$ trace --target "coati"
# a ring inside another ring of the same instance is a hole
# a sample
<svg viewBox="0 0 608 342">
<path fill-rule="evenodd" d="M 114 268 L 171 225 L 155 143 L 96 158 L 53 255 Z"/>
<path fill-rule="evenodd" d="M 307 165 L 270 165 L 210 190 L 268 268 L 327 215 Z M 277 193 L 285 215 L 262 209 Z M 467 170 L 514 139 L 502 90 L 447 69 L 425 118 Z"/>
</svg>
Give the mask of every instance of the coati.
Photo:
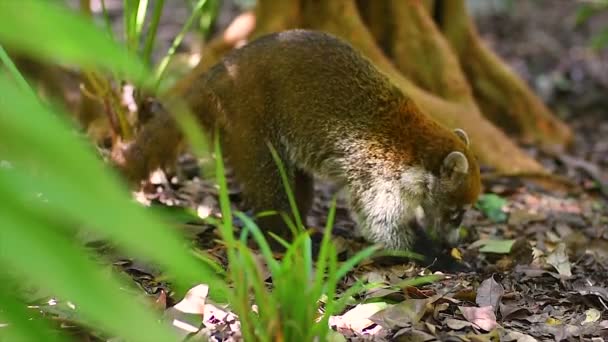
<svg viewBox="0 0 608 342">
<path fill-rule="evenodd" d="M 464 211 L 477 197 L 480 191 L 479 167 L 469 148 L 469 140 L 462 130 L 451 131 L 421 112 L 414 103 L 369 61 L 347 43 L 326 33 L 304 30 L 291 30 L 262 37 L 232 52 L 203 75 L 177 86 L 173 95 L 181 96 L 210 133 L 218 126 L 223 150 L 243 190 L 244 198 L 257 210 L 274 210 L 290 212 L 287 197 L 276 165 L 268 149 L 268 142 L 277 150 L 285 166 L 303 218 L 311 207 L 313 191 L 313 175 L 343 182 L 349 194 L 351 209 L 364 237 L 389 249 L 399 250 L 411 247 L 415 234 L 414 226 L 423 212 L 426 226 L 441 237 L 449 236 L 450 228 L 459 226 Z M 286 230 L 281 216 L 269 216 L 259 223 L 263 227 L 285 236 Z M 157 130 L 169 129 L 170 125 L 158 124 Z M 149 158 L 145 155 L 138 155 L 139 160 Z M 164 144 L 171 143 L 172 138 L 163 140 Z M 143 140 L 153 143 L 149 136 Z"/>
</svg>

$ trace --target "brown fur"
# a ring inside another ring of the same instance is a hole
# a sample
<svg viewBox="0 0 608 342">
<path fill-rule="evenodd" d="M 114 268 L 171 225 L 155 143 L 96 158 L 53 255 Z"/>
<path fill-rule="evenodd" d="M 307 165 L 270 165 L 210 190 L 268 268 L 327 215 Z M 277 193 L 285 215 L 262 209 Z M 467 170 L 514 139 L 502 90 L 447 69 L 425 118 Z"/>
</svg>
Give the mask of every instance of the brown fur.
<svg viewBox="0 0 608 342">
<path fill-rule="evenodd" d="M 268 141 L 276 148 L 284 162 L 298 201 L 300 212 L 304 218 L 312 202 L 312 175 L 336 179 L 345 183 L 351 194 L 353 208 L 364 221 L 375 214 L 371 229 L 382 231 L 382 224 L 391 225 L 392 232 L 386 236 L 371 234 L 370 238 L 394 248 L 408 247 L 412 233 L 408 227 L 393 227 L 398 223 L 391 219 L 402 214 L 399 225 L 412 218 L 411 208 L 405 213 L 390 213 L 384 218 L 381 208 L 369 208 L 371 199 L 377 206 L 382 197 L 365 192 L 384 181 L 398 183 L 407 170 L 424 170 L 425 179 L 437 179 L 438 189 L 430 184 L 420 184 L 429 194 L 417 190 L 408 193 L 408 184 L 404 184 L 404 202 L 411 196 L 432 197 L 438 207 L 454 207 L 473 202 L 479 193 L 479 170 L 475 159 L 458 136 L 419 111 L 415 104 L 395 86 L 365 58 L 346 43 L 330 35 L 312 31 L 292 30 L 263 37 L 231 53 L 200 78 L 177 86 L 174 95 L 181 94 L 207 130 L 220 129 L 223 148 L 248 201 L 257 210 L 271 209 L 289 212 L 288 202 L 275 164 L 267 147 Z M 454 151 L 463 152 L 468 162 L 468 174 L 451 179 L 442 174 L 442 165 L 447 155 Z M 286 234 L 281 219 L 275 217 L 261 223 L 276 232 Z M 386 198 L 395 198 L 390 190 Z M 401 242 L 385 241 L 395 238 Z"/>
</svg>

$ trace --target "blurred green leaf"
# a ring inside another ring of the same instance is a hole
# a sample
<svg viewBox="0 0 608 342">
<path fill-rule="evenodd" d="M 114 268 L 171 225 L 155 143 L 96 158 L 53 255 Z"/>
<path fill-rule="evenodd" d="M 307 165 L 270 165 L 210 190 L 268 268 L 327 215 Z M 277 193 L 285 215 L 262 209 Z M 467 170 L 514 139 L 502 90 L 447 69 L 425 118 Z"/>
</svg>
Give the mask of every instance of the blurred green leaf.
<svg viewBox="0 0 608 342">
<path fill-rule="evenodd" d="M 138 11 L 140 0 L 123 0 L 123 14 L 124 36 L 128 49 L 133 52 L 136 52 L 137 46 L 137 34 L 136 36 Z"/>
<path fill-rule="evenodd" d="M 299 232 L 305 229 L 303 224 L 295 198 L 292 187 L 289 182 L 288 176 L 281 158 L 275 148 L 268 142 L 268 147 L 280 174 L 283 186 L 287 196 L 288 202 L 290 206 L 296 224 L 296 228 Z M 292 229 L 292 233 L 296 235 L 296 231 Z"/>
<path fill-rule="evenodd" d="M 176 51 L 195 19 L 195 18 L 199 16 L 205 5 L 208 0 L 198 0 L 191 14 L 184 24 L 182 28 L 178 34 L 174 39 L 170 48 L 165 56 L 160 62 L 156 69 L 155 76 L 156 74 L 156 84 L 155 89 L 158 89 L 168 65 Z"/>
<path fill-rule="evenodd" d="M 160 18 L 162 14 L 164 4 L 164 0 L 156 0 L 154 3 L 154 7 L 150 24 L 148 31 L 146 35 L 146 38 L 142 55 L 146 63 L 151 64 L 152 58 L 152 54 L 154 46 L 156 39 L 158 26 L 160 22 Z"/>
<path fill-rule="evenodd" d="M 0 284 L 0 303 L 2 303 L 2 310 L 0 310 L 0 341 L 44 341 L 53 342 L 66 341 L 66 339 L 51 330 L 51 326 L 41 318 L 38 312 L 28 308 L 11 293 L 4 279 Z M 1 327 L 2 324 L 8 324 L 8 326 Z"/>
<path fill-rule="evenodd" d="M 580 25 L 586 22 L 587 20 L 598 12 L 596 7 L 591 5 L 592 4 L 582 4 L 577 10 L 575 19 L 575 23 L 576 25 Z"/>
<path fill-rule="evenodd" d="M 46 217 L 29 209 L 21 203 L 12 200 L 12 193 L 0 191 L 0 196 L 11 201 L 13 205 L 6 203 L 0 208 L 0 225 L 4 228 L 0 241 L 0 261 L 5 269 L 14 270 L 37 285 L 53 291 L 58 295 L 75 303 L 78 314 L 82 315 L 81 319 L 89 325 L 123 337 L 128 340 L 153 341 L 171 341 L 177 338 L 166 328 L 156 323 L 158 318 L 134 299 L 120 290 L 122 284 L 100 270 L 86 254 L 83 250 L 73 245 L 66 234 L 62 234 L 62 229 Z M 0 179 L 0 185 L 4 185 L 5 179 Z M 133 327 L 146 327 L 143 329 L 133 329 Z"/>
<path fill-rule="evenodd" d="M 434 274 L 432 275 L 422 276 L 411 278 L 405 279 L 401 281 L 394 285 L 396 287 L 403 288 L 407 287 L 414 286 L 414 287 L 433 283 L 444 279 L 446 276 L 439 274 Z"/>
<path fill-rule="evenodd" d="M 608 12 L 608 0 L 596 0 L 584 3 L 577 9 L 575 22 L 577 26 L 585 23 L 592 17 L 599 14 Z M 592 48 L 598 50 L 608 46 L 608 27 L 605 27 L 601 32 L 593 36 L 590 43 Z"/>
<path fill-rule="evenodd" d="M 195 222 L 202 223 L 203 221 L 198 215 L 195 209 L 187 207 L 160 205 L 154 204 L 147 208 L 146 207 L 147 211 L 154 213 L 154 214 L 164 218 L 168 222 L 179 224 L 183 224 Z"/>
<path fill-rule="evenodd" d="M 24 169 L 11 173 L 10 178 L 3 183 L 4 190 L 12 193 L 11 197 L 3 197 L 24 202 L 34 194 L 41 194 L 47 200 L 43 203 L 36 201 L 31 204 L 52 217 L 61 215 L 66 221 L 86 223 L 88 227 L 114 240 L 122 247 L 141 257 L 147 257 L 169 270 L 180 279 L 178 283 L 184 290 L 193 284 L 204 282 L 210 284 L 212 295 L 223 296 L 224 289 L 211 269 L 195 259 L 188 251 L 185 244 L 176 234 L 132 202 L 119 186 L 116 178 L 111 176 L 104 168 L 100 160 L 94 157 L 94 151 L 86 148 L 59 118 L 64 117 L 41 105 L 35 98 L 19 90 L 5 77 L 0 77 L 0 143 L 2 147 L 3 157 Z"/>
<path fill-rule="evenodd" d="M 13 50 L 39 58 L 49 59 L 56 62 L 76 64 L 85 68 L 95 68 L 99 67 L 115 71 L 120 75 L 137 82 L 143 82 L 150 72 L 135 54 L 129 52 L 111 39 L 107 33 L 99 29 L 89 20 L 81 15 L 54 1 L 21 0 L 19 1 L 0 1 L 0 43 Z"/>
<path fill-rule="evenodd" d="M 199 26 L 203 37 L 207 38 L 211 30 L 212 26 L 216 19 L 218 15 L 220 7 L 220 2 L 217 0 L 207 0 L 201 10 L 201 14 L 199 22 Z"/>
<path fill-rule="evenodd" d="M 479 242 L 480 247 L 479 251 L 485 253 L 489 253 L 506 254 L 510 253 L 512 247 L 516 240 L 503 240 L 489 239 L 487 240 L 483 240 Z"/>
<path fill-rule="evenodd" d="M 23 90 L 31 92 L 32 90 L 28 83 L 23 76 L 19 71 L 16 66 L 8 55 L 4 48 L 0 44 L 0 61 L 2 64 L 8 71 L 11 76 L 19 85 Z"/>
<path fill-rule="evenodd" d="M 608 9 L 608 0 L 597 0 L 581 4 L 577 10 L 575 20 L 576 25 L 580 25 L 584 23 L 588 20 L 593 16 L 598 14 L 607 9 Z"/>
<path fill-rule="evenodd" d="M 139 3 L 137 8 L 136 23 L 135 28 L 136 38 L 138 42 L 141 37 L 142 32 L 145 20 L 147 14 L 148 0 L 139 0 Z"/>
<path fill-rule="evenodd" d="M 608 27 L 606 27 L 599 33 L 592 38 L 591 42 L 592 48 L 596 49 L 597 50 L 602 49 L 608 46 Z"/>
<path fill-rule="evenodd" d="M 130 51 L 134 53 L 138 53 L 139 46 L 142 36 L 142 32 L 145 20 L 147 14 L 148 0 L 123 0 L 124 31 L 125 41 L 127 42 L 127 46 Z"/>
<path fill-rule="evenodd" d="M 495 194 L 483 194 L 478 200 L 476 205 L 492 222 L 499 223 L 507 221 L 507 214 L 503 211 L 503 207 L 507 204 L 507 201 L 503 198 Z"/>
</svg>

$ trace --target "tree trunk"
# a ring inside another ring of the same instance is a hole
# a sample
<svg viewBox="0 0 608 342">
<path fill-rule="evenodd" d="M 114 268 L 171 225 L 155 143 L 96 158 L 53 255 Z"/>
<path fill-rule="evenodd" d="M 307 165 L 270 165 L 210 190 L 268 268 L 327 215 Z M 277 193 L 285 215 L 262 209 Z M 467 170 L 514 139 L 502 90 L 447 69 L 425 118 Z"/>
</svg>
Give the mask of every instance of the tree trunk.
<svg viewBox="0 0 608 342">
<path fill-rule="evenodd" d="M 517 136 L 524 141 L 546 145 L 563 145 L 569 143 L 572 139 L 572 133 L 568 126 L 558 119 L 517 75 L 493 52 L 482 42 L 472 21 L 467 12 L 464 0 L 451 0 L 442 2 L 438 20 L 443 33 L 458 56 L 469 83 L 472 86 L 475 98 L 486 117 L 509 133 Z"/>
</svg>

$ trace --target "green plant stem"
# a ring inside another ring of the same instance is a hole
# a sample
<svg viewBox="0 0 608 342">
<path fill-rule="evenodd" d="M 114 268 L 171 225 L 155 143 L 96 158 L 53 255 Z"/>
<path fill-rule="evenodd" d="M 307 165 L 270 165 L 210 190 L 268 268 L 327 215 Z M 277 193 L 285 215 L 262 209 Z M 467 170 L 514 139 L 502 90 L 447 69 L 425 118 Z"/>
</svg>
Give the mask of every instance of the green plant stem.
<svg viewBox="0 0 608 342">
<path fill-rule="evenodd" d="M 140 0 L 123 0 L 124 20 L 125 40 L 129 50 L 135 52 L 137 49 L 137 38 L 136 31 L 137 13 L 139 6 Z"/>
<path fill-rule="evenodd" d="M 103 12 L 104 21 L 109 35 L 113 38 L 113 34 L 111 22 L 107 8 L 105 4 L 105 0 L 101 0 L 102 14 Z"/>
<path fill-rule="evenodd" d="M 146 14 L 147 14 L 148 0 L 140 0 L 137 10 L 136 15 L 135 36 L 138 42 L 144 25 Z"/>
<path fill-rule="evenodd" d="M 35 94 L 32 89 L 26 80 L 16 66 L 3 47 L 0 44 L 0 61 L 5 65 L 9 72 L 9 73 L 22 89 L 31 93 L 31 94 Z"/>
<path fill-rule="evenodd" d="M 156 42 L 156 34 L 163 8 L 164 4 L 164 0 L 157 0 L 154 7 L 149 29 L 146 36 L 146 39 L 142 56 L 146 62 L 150 65 L 152 64 L 152 54 L 155 42 Z"/>
<path fill-rule="evenodd" d="M 275 148 L 270 144 L 268 144 L 268 147 L 276 164 L 278 169 L 285 189 L 292 213 L 294 217 L 295 222 L 296 226 L 296 231 L 300 230 L 305 229 L 297 206 L 294 194 L 292 189 L 283 163 Z"/>
<path fill-rule="evenodd" d="M 182 28 L 178 35 L 174 39 L 172 44 L 164 58 L 160 62 L 156 71 L 156 84 L 154 90 L 158 89 L 160 83 L 168 65 L 174 54 L 177 48 L 181 43 L 186 33 L 190 28 L 195 19 L 200 13 L 207 0 L 199 0 L 196 5 L 192 13 Z"/>
<path fill-rule="evenodd" d="M 112 111 L 107 113 L 112 124 L 114 122 L 113 113 L 118 121 L 118 128 L 113 125 L 113 128 L 119 130 L 118 134 L 126 141 L 131 140 L 133 136 L 133 133 L 129 124 L 126 118 L 126 114 L 120 104 L 119 95 L 114 92 L 111 87 L 108 80 L 94 72 L 85 72 L 84 74 L 87 79 L 94 89 L 94 91 L 99 97 L 104 99 L 104 103 L 110 106 L 106 109 Z"/>
</svg>

